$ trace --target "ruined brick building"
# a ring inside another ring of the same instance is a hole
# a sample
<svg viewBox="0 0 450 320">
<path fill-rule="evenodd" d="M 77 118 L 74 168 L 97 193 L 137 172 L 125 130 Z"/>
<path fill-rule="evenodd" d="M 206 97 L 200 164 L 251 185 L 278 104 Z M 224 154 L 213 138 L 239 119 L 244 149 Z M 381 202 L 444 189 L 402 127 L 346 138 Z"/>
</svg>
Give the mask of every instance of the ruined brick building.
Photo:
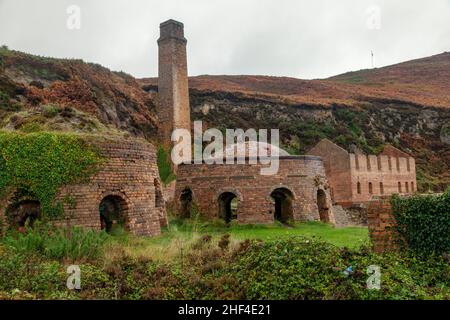
<svg viewBox="0 0 450 320">
<path fill-rule="evenodd" d="M 395 193 L 402 194 L 409 194 L 416 191 L 416 171 L 414 158 L 390 145 L 385 146 L 383 152 L 378 155 L 352 154 L 328 140 L 324 139 L 311 149 L 309 154 L 315 155 L 321 157 L 325 166 L 328 180 L 330 184 L 331 194 L 334 202 L 346 207 L 350 206 L 355 203 L 367 202 L 375 196 L 380 196 L 391 195 Z"/>
<path fill-rule="evenodd" d="M 195 213 L 214 218 L 221 218 L 228 222 L 234 219 L 241 223 L 265 223 L 277 220 L 284 222 L 291 220 L 297 221 L 314 220 L 336 223 L 337 215 L 346 215 L 346 208 L 366 203 L 376 196 L 397 193 L 406 194 L 414 192 L 416 187 L 415 160 L 392 146 L 387 146 L 381 155 L 373 155 L 351 154 L 328 140 L 323 140 L 310 151 L 309 155 L 293 156 L 281 152 L 278 174 L 266 176 L 260 174 L 261 164 L 251 164 L 249 160 L 242 164 L 226 164 L 184 163 L 177 167 L 177 178 L 174 198 L 176 211 L 179 215 L 187 217 Z M 173 129 L 179 128 L 191 130 L 187 72 L 186 41 L 181 23 L 170 20 L 161 24 L 161 36 L 159 40 L 159 77 L 158 81 L 160 105 L 159 113 L 164 120 L 162 124 L 162 138 L 165 145 L 171 145 L 170 135 Z"/>
<path fill-rule="evenodd" d="M 352 207 L 369 202 L 372 198 L 395 193 L 408 194 L 416 191 L 415 160 L 392 146 L 387 146 L 380 155 L 352 154 L 327 140 L 323 140 L 306 155 L 290 155 L 280 149 L 279 168 L 275 175 L 261 175 L 261 168 L 265 165 L 248 161 L 238 164 L 183 163 L 177 167 L 177 178 L 172 197 L 176 213 L 185 217 L 198 213 L 207 217 L 223 219 L 228 222 L 235 220 L 240 223 L 261 223 L 315 220 L 338 224 Z M 65 205 L 66 219 L 57 223 L 110 231 L 116 223 L 122 223 L 127 230 L 137 235 L 148 236 L 158 235 L 167 223 L 165 195 L 167 191 L 161 185 L 158 172 L 155 147 L 149 143 L 132 138 L 115 140 L 102 138 L 93 142 L 99 149 L 106 160 L 98 172 L 85 183 L 66 186 L 59 191 L 59 200 L 69 195 L 73 200 L 71 205 Z M 174 129 L 183 129 L 191 131 L 186 46 L 183 24 L 172 19 L 160 24 L 158 96 L 157 110 L 160 121 L 159 134 L 161 143 L 167 147 L 171 146 L 171 134 Z M 38 219 L 41 205 L 35 199 L 24 197 L 19 198 L 15 191 L 0 206 L 0 220 L 2 226 L 6 227 L 5 220 L 21 228 L 26 221 Z"/>
</svg>

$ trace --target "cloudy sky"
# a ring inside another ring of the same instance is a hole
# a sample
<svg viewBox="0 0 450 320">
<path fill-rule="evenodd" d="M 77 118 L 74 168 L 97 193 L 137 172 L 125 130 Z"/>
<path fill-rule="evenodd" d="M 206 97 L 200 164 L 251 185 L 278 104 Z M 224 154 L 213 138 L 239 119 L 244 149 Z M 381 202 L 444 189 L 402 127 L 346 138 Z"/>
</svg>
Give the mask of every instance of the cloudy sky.
<svg viewBox="0 0 450 320">
<path fill-rule="evenodd" d="M 309 79 L 326 77 L 353 70 L 371 68 L 371 51 L 374 51 L 374 65 L 378 67 L 444 52 L 450 50 L 450 0 L 314 0 L 104 0 L 0 0 L 0 44 L 4 44 L 13 49 L 40 55 L 56 57 L 80 58 L 86 61 L 99 63 L 113 70 L 124 71 L 138 77 L 157 76 L 157 41 L 159 30 L 159 23 L 171 18 L 184 22 L 188 44 L 188 62 L 190 75 L 211 74 L 249 74 L 287 76 Z M 80 29 L 77 28 L 76 10 L 68 12 L 70 5 L 76 5 L 80 10 Z"/>
</svg>

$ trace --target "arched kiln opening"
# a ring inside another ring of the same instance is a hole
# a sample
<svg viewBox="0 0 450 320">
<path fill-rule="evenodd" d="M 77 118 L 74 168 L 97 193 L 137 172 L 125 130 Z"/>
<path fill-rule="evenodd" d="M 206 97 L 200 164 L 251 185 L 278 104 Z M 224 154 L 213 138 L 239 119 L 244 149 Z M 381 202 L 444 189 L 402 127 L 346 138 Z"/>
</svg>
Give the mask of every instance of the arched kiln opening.
<svg viewBox="0 0 450 320">
<path fill-rule="evenodd" d="M 219 209 L 219 217 L 223 219 L 226 223 L 230 223 L 233 220 L 237 219 L 238 199 L 238 198 L 234 193 L 230 192 L 225 192 L 220 195 L 218 199 Z"/>
<path fill-rule="evenodd" d="M 180 213 L 179 213 L 182 218 L 190 218 L 192 213 L 193 199 L 193 193 L 191 189 L 190 188 L 186 188 L 181 192 L 180 199 Z"/>
<path fill-rule="evenodd" d="M 15 203 L 9 206 L 6 210 L 6 215 L 8 219 L 9 226 L 15 229 L 22 229 L 26 227 L 33 227 L 34 223 L 41 217 L 41 213 L 40 202 L 36 200 L 22 200 Z"/>
<path fill-rule="evenodd" d="M 320 221 L 324 222 L 328 222 L 330 221 L 329 214 L 329 209 L 327 203 L 327 199 L 325 191 L 321 189 L 317 189 L 317 204 L 319 212 L 320 220 Z"/>
<path fill-rule="evenodd" d="M 271 194 L 272 199 L 274 200 L 275 211 L 274 216 L 275 220 L 277 220 L 283 223 L 286 223 L 293 219 L 293 201 L 294 197 L 292 192 L 286 188 L 279 188 L 274 190 Z"/>
<path fill-rule="evenodd" d="M 99 206 L 100 219 L 101 223 L 101 229 L 109 233 L 113 231 L 116 227 L 121 227 L 127 230 L 128 228 L 128 207 L 126 201 L 122 197 L 115 195 L 111 195 L 104 197 Z"/>
</svg>

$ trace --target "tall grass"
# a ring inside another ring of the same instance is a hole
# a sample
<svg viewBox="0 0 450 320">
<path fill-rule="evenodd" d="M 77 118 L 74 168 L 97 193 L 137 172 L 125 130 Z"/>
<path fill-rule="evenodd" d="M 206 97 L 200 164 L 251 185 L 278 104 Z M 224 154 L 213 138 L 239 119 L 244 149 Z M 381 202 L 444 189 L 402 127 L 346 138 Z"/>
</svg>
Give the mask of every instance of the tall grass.
<svg viewBox="0 0 450 320">
<path fill-rule="evenodd" d="M 92 260 L 98 258 L 102 252 L 103 247 L 109 237 L 104 231 L 98 232 L 74 227 L 70 229 L 64 228 L 57 228 L 42 224 L 38 224 L 31 228 L 27 228 L 24 233 L 12 232 L 8 233 L 2 241 L 4 246 L 19 253 L 26 254 L 39 254 L 51 259 L 64 260 Z"/>
</svg>

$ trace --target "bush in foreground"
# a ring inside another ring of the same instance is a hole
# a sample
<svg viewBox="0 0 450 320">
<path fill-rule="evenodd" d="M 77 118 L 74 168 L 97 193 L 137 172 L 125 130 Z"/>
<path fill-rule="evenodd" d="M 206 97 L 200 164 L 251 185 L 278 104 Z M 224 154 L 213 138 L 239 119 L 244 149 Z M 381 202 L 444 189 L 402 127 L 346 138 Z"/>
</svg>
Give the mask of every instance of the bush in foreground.
<svg viewBox="0 0 450 320">
<path fill-rule="evenodd" d="M 405 240 L 408 248 L 420 255 L 426 256 L 432 254 L 439 254 L 450 253 L 450 187 L 443 195 L 416 195 L 405 199 L 395 195 L 391 199 L 393 211 L 398 227 L 396 228 L 401 238 Z"/>
<path fill-rule="evenodd" d="M 434 257 L 424 260 L 411 256 L 396 254 L 377 255 L 366 248 L 355 250 L 339 248 L 318 240 L 299 237 L 276 241 L 246 241 L 232 247 L 225 236 L 217 243 L 204 235 L 189 251 L 170 262 L 162 263 L 144 257 L 131 258 L 125 254 L 119 255 L 112 261 L 98 260 L 94 262 L 80 264 L 82 291 L 71 291 L 65 288 L 67 277 L 65 264 L 42 256 L 28 255 L 16 250 L 0 248 L 0 297 L 6 298 L 45 299 L 61 298 L 76 299 L 263 299 L 449 299 L 450 266 L 444 257 Z M 367 290 L 367 268 L 371 265 L 379 265 L 381 274 L 381 290 Z M 344 272 L 351 266 L 352 272 Z"/>
</svg>

